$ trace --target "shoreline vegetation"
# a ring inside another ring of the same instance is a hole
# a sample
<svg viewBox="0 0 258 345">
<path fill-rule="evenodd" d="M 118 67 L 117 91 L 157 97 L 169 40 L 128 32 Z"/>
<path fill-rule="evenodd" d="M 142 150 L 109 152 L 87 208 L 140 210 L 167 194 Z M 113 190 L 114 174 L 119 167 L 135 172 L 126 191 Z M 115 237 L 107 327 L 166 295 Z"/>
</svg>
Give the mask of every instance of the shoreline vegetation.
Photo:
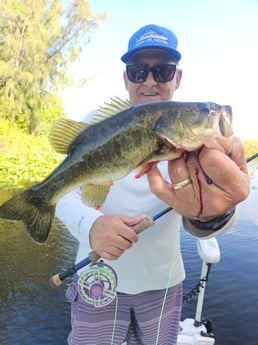
<svg viewBox="0 0 258 345">
<path fill-rule="evenodd" d="M 41 181 L 61 162 L 63 155 L 56 153 L 52 148 L 48 140 L 48 136 L 46 134 L 42 135 L 36 134 L 27 134 L 14 127 L 5 128 L 1 126 L 0 133 L 0 190 L 17 190 L 24 189 Z M 243 139 L 247 158 L 258 152 L 258 138 L 256 139 Z"/>
<path fill-rule="evenodd" d="M 21 190 L 26 188 L 41 181 L 61 162 L 63 155 L 56 153 L 50 145 L 47 135 L 33 134 L 27 134 L 14 127 L 9 127 L 8 131 L 0 129 L 0 190 Z"/>
<path fill-rule="evenodd" d="M 107 14 L 105 11 L 93 12 L 88 0 L 59 1 L 39 1 L 1 0 L 0 5 L 1 18 L 0 33 L 0 156 L 0 189 L 16 190 L 22 189 L 38 182 L 45 178 L 61 160 L 62 156 L 55 153 L 48 142 L 47 136 L 51 125 L 54 120 L 65 116 L 60 93 L 67 86 L 83 87 L 94 75 L 90 76 L 90 69 L 82 72 L 75 78 L 72 66 L 81 59 L 92 38 L 106 21 Z"/>
</svg>

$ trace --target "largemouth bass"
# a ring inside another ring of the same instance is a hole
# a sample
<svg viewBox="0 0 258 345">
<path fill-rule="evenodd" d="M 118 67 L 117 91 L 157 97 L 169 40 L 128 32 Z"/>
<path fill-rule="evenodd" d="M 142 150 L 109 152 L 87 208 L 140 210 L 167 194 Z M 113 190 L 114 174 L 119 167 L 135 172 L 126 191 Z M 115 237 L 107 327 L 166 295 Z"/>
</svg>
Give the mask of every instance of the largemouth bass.
<svg viewBox="0 0 258 345">
<path fill-rule="evenodd" d="M 147 172 L 153 165 L 162 160 L 176 159 L 185 152 L 198 149 L 203 145 L 220 148 L 216 140 L 217 136 L 229 137 L 233 134 L 231 124 L 232 113 L 230 106 L 222 106 L 209 102 L 202 103 L 165 101 L 133 106 L 120 100 L 115 102 L 115 106 L 110 105 L 101 109 L 102 114 L 97 123 L 87 124 L 66 119 L 60 119 L 53 128 L 50 138 L 51 143 L 58 152 L 65 153 L 66 156 L 59 166 L 54 169 L 52 173 L 41 182 L 18 194 L 3 204 L 0 208 L 0 217 L 5 219 L 22 221 L 30 237 L 38 243 L 42 243 L 47 239 L 55 212 L 56 203 L 66 193 L 84 185 L 84 199 L 90 204 L 101 206 L 113 181 L 121 178 L 137 168 L 138 172 L 138 177 Z M 107 117 L 103 119 L 104 113 L 108 113 Z"/>
</svg>

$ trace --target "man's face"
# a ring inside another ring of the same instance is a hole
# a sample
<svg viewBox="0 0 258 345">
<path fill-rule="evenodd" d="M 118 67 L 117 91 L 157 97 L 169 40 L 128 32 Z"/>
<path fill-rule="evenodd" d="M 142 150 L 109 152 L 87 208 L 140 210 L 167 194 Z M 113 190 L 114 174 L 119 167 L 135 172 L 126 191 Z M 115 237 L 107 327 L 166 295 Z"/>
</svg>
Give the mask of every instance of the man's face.
<svg viewBox="0 0 258 345">
<path fill-rule="evenodd" d="M 128 92 L 129 98 L 133 105 L 141 104 L 149 102 L 154 102 L 158 101 L 171 100 L 173 96 L 175 90 L 179 87 L 182 74 L 182 70 L 178 69 L 177 70 L 174 77 L 171 81 L 165 83 L 155 82 L 152 71 L 149 73 L 146 80 L 141 83 L 135 83 L 129 80 L 126 71 L 124 73 L 124 78 L 125 86 Z M 136 65 L 140 64 L 147 65 L 151 67 L 160 64 L 171 64 L 175 63 L 170 55 L 162 51 L 158 50 L 144 50 L 135 55 L 128 61 L 127 65 Z"/>
</svg>

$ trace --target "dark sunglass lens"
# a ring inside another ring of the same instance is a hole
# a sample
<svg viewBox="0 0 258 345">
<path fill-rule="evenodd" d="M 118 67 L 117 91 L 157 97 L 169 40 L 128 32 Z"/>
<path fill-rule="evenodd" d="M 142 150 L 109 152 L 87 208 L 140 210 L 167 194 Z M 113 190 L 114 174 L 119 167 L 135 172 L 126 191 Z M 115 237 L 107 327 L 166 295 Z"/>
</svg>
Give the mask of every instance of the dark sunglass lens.
<svg viewBox="0 0 258 345">
<path fill-rule="evenodd" d="M 127 71 L 128 79 L 132 82 L 137 83 L 141 83 L 145 81 L 147 77 L 148 72 L 145 66 L 135 65 L 137 66 L 127 66 Z"/>
<path fill-rule="evenodd" d="M 153 77 L 156 82 L 162 83 L 166 83 L 172 80 L 174 77 L 176 69 L 176 65 L 168 64 L 159 64 L 161 65 L 157 65 L 150 67 L 147 65 L 127 65 L 126 69 L 128 78 L 131 82 L 136 83 L 141 83 L 145 82 L 148 76 L 149 72 L 153 73 Z"/>
<path fill-rule="evenodd" d="M 154 73 L 155 80 L 158 82 L 165 83 L 171 81 L 174 77 L 176 69 L 176 66 L 174 65 L 168 65 L 163 64 L 165 65 L 159 65 L 155 66 L 156 68 L 155 72 Z"/>
</svg>

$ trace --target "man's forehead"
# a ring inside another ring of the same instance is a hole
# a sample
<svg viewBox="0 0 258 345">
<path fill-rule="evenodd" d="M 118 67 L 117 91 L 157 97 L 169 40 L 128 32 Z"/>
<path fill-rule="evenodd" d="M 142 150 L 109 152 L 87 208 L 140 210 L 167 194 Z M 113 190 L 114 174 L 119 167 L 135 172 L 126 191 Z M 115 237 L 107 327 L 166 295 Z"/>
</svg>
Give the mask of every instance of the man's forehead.
<svg viewBox="0 0 258 345">
<path fill-rule="evenodd" d="M 156 49 L 145 49 L 147 50 L 142 50 L 131 57 L 128 63 L 142 63 L 148 60 L 152 60 L 156 62 L 163 63 L 175 62 L 172 56 L 166 52 Z"/>
</svg>

